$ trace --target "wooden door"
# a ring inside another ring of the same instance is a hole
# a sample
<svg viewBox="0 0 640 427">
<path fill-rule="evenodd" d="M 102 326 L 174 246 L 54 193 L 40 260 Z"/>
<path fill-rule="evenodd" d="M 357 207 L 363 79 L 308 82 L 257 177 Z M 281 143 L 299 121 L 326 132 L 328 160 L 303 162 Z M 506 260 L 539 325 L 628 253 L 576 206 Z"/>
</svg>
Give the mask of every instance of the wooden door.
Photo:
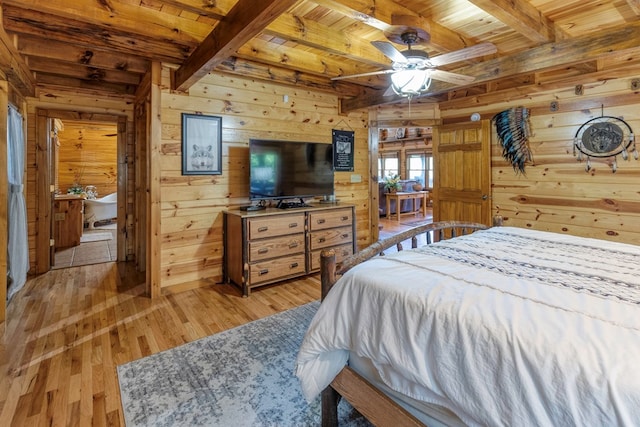
<svg viewBox="0 0 640 427">
<path fill-rule="evenodd" d="M 481 223 L 487 225 L 491 225 L 491 193 L 490 120 L 453 124 L 434 127 L 433 136 L 434 170 L 433 215 L 434 221 L 456 220 Z"/>
</svg>

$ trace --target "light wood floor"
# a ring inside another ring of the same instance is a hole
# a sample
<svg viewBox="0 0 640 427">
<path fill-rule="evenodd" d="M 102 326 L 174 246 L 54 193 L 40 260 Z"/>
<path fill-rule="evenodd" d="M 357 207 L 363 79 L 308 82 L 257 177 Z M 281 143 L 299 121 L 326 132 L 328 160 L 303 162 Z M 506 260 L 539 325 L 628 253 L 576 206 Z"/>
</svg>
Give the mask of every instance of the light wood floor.
<svg viewBox="0 0 640 427">
<path fill-rule="evenodd" d="M 124 426 L 116 370 L 116 365 L 156 353 L 320 298 L 319 275 L 255 290 L 249 298 L 243 298 L 235 286 L 214 284 L 210 287 L 161 297 L 152 301 L 144 296 L 143 278 L 127 264 L 105 263 L 55 270 L 30 280 L 9 304 L 3 339 L 0 348 L 0 426 Z"/>
<path fill-rule="evenodd" d="M 318 275 L 257 289 L 249 298 L 242 298 L 239 289 L 230 285 L 214 284 L 210 287 L 161 297 L 152 301 L 144 295 L 144 279 L 129 264 L 112 262 L 55 270 L 30 280 L 9 304 L 0 349 L 0 426 L 124 426 L 116 370 L 116 366 L 155 353 L 285 310 L 319 299 L 320 284 Z M 406 229 L 409 225 L 381 219 L 381 237 Z"/>
</svg>

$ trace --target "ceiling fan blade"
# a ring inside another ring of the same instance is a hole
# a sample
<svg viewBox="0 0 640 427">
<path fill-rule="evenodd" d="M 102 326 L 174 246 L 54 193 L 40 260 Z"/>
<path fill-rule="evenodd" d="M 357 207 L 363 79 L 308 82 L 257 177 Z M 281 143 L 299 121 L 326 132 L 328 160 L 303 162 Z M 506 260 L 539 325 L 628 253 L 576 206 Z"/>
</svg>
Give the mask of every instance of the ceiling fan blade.
<svg viewBox="0 0 640 427">
<path fill-rule="evenodd" d="M 341 80 L 354 78 L 370 76 L 377 75 L 390 74 L 395 72 L 396 71 L 391 69 L 389 70 L 383 70 L 371 72 L 343 76 L 339 76 L 332 78 L 330 79 L 332 80 Z"/>
<path fill-rule="evenodd" d="M 396 94 L 392 86 L 389 86 L 385 92 L 384 92 L 382 96 L 385 97 L 391 96 Z"/>
<path fill-rule="evenodd" d="M 386 56 L 394 62 L 401 63 L 406 63 L 407 61 L 406 57 L 394 46 L 391 43 L 383 41 L 371 41 L 372 45 L 382 52 Z"/>
<path fill-rule="evenodd" d="M 434 69 L 430 71 L 430 77 L 433 79 L 439 80 L 458 85 L 465 85 L 471 83 L 475 81 L 475 77 L 468 76 L 441 70 Z"/>
<path fill-rule="evenodd" d="M 497 49 L 495 45 L 491 43 L 480 43 L 480 44 L 448 53 L 443 54 L 429 59 L 430 63 L 434 66 L 439 66 L 461 61 L 481 56 L 492 54 L 497 52 Z"/>
</svg>

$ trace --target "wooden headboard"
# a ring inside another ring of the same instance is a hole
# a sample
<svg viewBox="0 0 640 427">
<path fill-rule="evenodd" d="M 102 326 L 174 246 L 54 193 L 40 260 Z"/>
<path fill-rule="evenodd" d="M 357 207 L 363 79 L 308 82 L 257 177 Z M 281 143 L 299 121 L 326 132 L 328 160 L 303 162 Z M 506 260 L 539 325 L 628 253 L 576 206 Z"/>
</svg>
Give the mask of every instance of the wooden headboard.
<svg viewBox="0 0 640 427">
<path fill-rule="evenodd" d="M 385 239 L 375 242 L 366 248 L 346 258 L 337 266 L 335 259 L 335 252 L 331 249 L 321 251 L 321 272 L 322 294 L 323 299 L 336 281 L 338 277 L 356 265 L 378 255 L 384 255 L 384 251 L 394 246 L 399 251 L 403 250 L 403 242 L 411 239 L 411 247 L 416 249 L 418 242 L 418 237 L 424 233 L 427 245 L 437 241 L 471 233 L 476 230 L 486 229 L 490 227 L 483 224 L 457 221 L 441 221 L 422 224 Z"/>
</svg>

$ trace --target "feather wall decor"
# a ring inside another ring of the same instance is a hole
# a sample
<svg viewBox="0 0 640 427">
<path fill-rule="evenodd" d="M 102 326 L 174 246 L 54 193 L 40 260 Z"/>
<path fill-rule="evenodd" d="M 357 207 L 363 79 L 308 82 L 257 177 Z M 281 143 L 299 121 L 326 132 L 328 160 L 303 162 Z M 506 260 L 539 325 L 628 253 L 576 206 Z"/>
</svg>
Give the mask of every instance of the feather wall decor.
<svg viewBox="0 0 640 427">
<path fill-rule="evenodd" d="M 530 135 L 529 114 L 529 109 L 522 107 L 514 107 L 496 114 L 492 119 L 495 125 L 498 137 L 503 149 L 502 156 L 512 164 L 515 172 L 524 174 L 525 170 L 525 163 L 533 160 L 531 152 L 529 148 L 528 139 Z"/>
</svg>

